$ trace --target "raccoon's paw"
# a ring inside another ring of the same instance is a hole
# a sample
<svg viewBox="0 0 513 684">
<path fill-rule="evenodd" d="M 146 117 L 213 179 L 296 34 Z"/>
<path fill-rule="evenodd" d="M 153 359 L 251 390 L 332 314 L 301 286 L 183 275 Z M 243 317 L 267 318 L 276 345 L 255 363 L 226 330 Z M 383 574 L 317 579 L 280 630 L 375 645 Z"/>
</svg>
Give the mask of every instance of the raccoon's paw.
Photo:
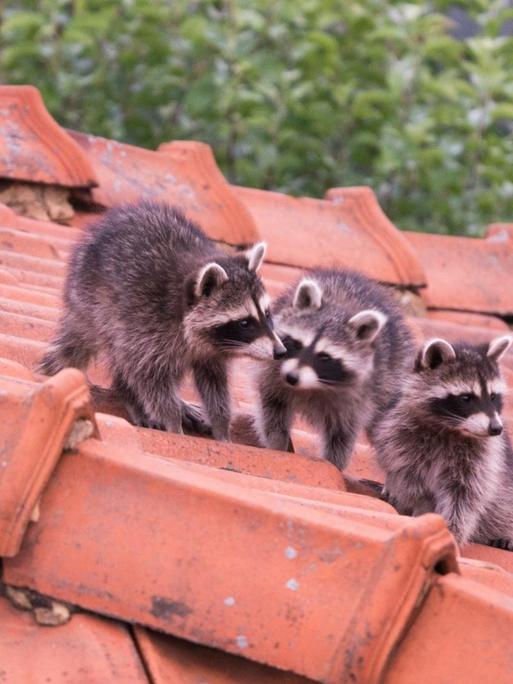
<svg viewBox="0 0 513 684">
<path fill-rule="evenodd" d="M 504 538 L 500 538 L 498 539 L 490 540 L 488 543 L 490 546 L 504 550 L 513 551 L 513 540 Z"/>
<path fill-rule="evenodd" d="M 134 426 L 164 431 L 166 429 L 164 425 L 153 420 L 149 418 L 143 410 L 139 408 L 132 405 L 126 404 L 125 406 L 129 414 L 131 421 Z"/>
<path fill-rule="evenodd" d="M 407 507 L 401 502 L 400 498 L 393 495 L 383 486 L 379 498 L 392 506 L 399 514 L 408 516 L 412 516 L 414 512 L 411 507 Z"/>
<path fill-rule="evenodd" d="M 390 494 L 385 485 L 383 485 L 379 496 L 380 499 L 392 505 L 392 498 Z"/>
<path fill-rule="evenodd" d="M 141 416 L 133 421 L 135 426 L 162 431 L 166 431 L 166 427 L 162 424 L 155 421 L 151 420 L 144 416 Z"/>
<path fill-rule="evenodd" d="M 182 427 L 184 432 L 208 436 L 212 436 L 212 426 L 208 421 L 202 408 L 199 406 L 182 401 Z"/>
<path fill-rule="evenodd" d="M 40 361 L 35 368 L 35 372 L 46 376 L 51 376 L 55 375 L 65 367 L 62 364 L 54 354 L 49 351 Z"/>
</svg>

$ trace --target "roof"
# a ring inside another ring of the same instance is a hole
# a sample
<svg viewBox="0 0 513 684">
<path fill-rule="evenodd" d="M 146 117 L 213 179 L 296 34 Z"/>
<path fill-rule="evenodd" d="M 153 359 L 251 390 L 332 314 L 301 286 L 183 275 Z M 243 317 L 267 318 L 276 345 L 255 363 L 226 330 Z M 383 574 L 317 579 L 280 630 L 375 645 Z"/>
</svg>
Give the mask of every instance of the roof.
<svg viewBox="0 0 513 684">
<path fill-rule="evenodd" d="M 458 551 L 441 517 L 433 515 L 407 519 L 376 498 L 363 480 L 383 478 L 363 437 L 345 475 L 317 457 L 316 437 L 301 423 L 293 433 L 297 455 L 255 448 L 245 416 L 255 399 L 244 361 L 236 364 L 232 379 L 236 419 L 230 444 L 133 427 L 108 391 L 109 377 L 101 364 L 92 369 L 91 380 L 102 388 L 91 396 L 82 373 L 68 368 L 50 380 L 34 374 L 34 366 L 52 337 L 58 316 L 67 256 L 82 227 L 118 201 L 144 196 L 176 202 L 214 238 L 230 245 L 246 245 L 262 237 L 270 244 L 263 274 L 271 294 L 276 295 L 306 266 L 339 265 L 356 268 L 395 287 L 418 339 L 433 335 L 484 341 L 508 327 L 513 307 L 513 225 L 491 225 L 483 239 L 401 233 L 383 214 L 370 188 L 329 189 L 324 199 L 301 198 L 229 185 L 217 167 L 211 149 L 201 143 L 177 141 L 151 151 L 62 129 L 47 113 L 37 90 L 28 86 L 1 86 L 0 91 L 0 256 L 0 487 L 0 554 L 3 558 L 4 592 L 24 613 L 0 597 L 0 680 L 10 682 L 28 681 L 37 670 L 39 681 L 144 682 L 260 682 L 343 681 L 400 683 L 414 681 L 512 682 L 513 553 L 472 544 Z M 506 361 L 507 380 L 513 381 L 513 360 Z M 52 629 L 41 623 L 63 623 Z"/>
</svg>

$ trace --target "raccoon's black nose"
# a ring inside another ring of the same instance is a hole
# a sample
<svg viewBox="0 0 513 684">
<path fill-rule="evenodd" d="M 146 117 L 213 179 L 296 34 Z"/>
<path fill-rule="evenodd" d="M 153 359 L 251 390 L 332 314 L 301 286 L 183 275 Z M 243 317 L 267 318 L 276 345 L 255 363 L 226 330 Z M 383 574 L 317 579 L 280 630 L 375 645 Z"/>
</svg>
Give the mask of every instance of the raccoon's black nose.
<svg viewBox="0 0 513 684">
<path fill-rule="evenodd" d="M 294 386 L 298 383 L 299 377 L 296 373 L 290 372 L 286 374 L 285 378 L 287 383 Z"/>
<path fill-rule="evenodd" d="M 503 430 L 503 429 L 502 425 L 498 424 L 490 424 L 488 430 L 489 435 L 493 436 L 497 436 L 501 434 Z"/>
</svg>

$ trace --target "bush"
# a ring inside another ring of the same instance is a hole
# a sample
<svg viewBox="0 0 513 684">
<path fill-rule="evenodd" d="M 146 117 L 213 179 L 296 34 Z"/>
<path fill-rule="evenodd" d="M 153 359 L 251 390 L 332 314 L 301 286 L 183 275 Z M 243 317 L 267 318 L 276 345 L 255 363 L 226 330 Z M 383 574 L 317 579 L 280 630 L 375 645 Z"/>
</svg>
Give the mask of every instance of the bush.
<svg viewBox="0 0 513 684">
<path fill-rule="evenodd" d="M 403 229 L 475 234 L 489 221 L 513 220 L 513 84 L 510 67 L 513 61 L 513 38 L 501 36 L 501 28 L 513 13 L 505 0 L 465 2 L 465 9 L 478 28 L 476 36 L 461 41 L 452 37 L 447 2 L 401 3 L 383 0 L 252 0 L 39 0 L 17 0 L 4 9 L 0 38 L 0 75 L 6 83 L 32 83 L 40 89 L 50 111 L 62 125 L 148 147 L 177 138 L 201 139 L 213 146 L 220 167 L 233 183 L 319 197 L 332 186 L 367 184 L 374 188 L 386 213 Z"/>
</svg>

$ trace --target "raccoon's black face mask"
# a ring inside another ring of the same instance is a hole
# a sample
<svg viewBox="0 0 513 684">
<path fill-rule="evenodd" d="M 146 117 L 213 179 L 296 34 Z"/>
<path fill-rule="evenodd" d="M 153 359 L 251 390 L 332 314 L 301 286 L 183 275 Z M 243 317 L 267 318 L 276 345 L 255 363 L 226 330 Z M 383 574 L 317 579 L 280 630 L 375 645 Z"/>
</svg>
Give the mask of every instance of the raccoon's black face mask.
<svg viewBox="0 0 513 684">
<path fill-rule="evenodd" d="M 207 342 L 212 350 L 224 354 L 244 355 L 259 359 L 271 359 L 284 353 L 285 349 L 281 341 L 274 332 L 268 296 L 265 292 L 263 284 L 256 272 L 260 265 L 265 251 L 264 243 L 260 243 L 241 256 L 221 258 L 204 266 L 188 285 L 187 305 L 192 311 L 187 316 L 189 328 L 188 340 L 196 338 L 202 342 Z"/>
<path fill-rule="evenodd" d="M 211 339 L 218 348 L 259 358 L 278 358 L 285 353 L 285 349 L 281 341 L 274 332 L 271 314 L 269 308 L 263 309 L 254 302 L 252 308 L 257 309 L 257 315 L 248 315 L 233 319 L 212 328 L 211 333 Z"/>
<path fill-rule="evenodd" d="M 489 346 L 452 345 L 444 340 L 436 339 L 425 344 L 416 362 L 416 370 L 425 383 L 424 391 L 429 409 L 434 419 L 449 428 L 474 437 L 487 437 L 500 435 L 504 429 L 501 417 L 505 385 L 501 377 L 497 361 L 504 355 L 511 343 L 511 337 L 501 337 L 491 342 Z"/>
<path fill-rule="evenodd" d="M 299 340 L 287 334 L 282 340 L 286 349 L 281 365 L 281 374 L 286 384 L 301 389 L 311 389 L 318 388 L 324 385 L 335 385 L 346 383 L 353 378 L 354 374 L 346 367 L 340 358 L 336 358 L 325 351 L 316 351 L 315 344 L 320 340 L 315 338 L 310 345 L 306 346 Z"/>
</svg>

